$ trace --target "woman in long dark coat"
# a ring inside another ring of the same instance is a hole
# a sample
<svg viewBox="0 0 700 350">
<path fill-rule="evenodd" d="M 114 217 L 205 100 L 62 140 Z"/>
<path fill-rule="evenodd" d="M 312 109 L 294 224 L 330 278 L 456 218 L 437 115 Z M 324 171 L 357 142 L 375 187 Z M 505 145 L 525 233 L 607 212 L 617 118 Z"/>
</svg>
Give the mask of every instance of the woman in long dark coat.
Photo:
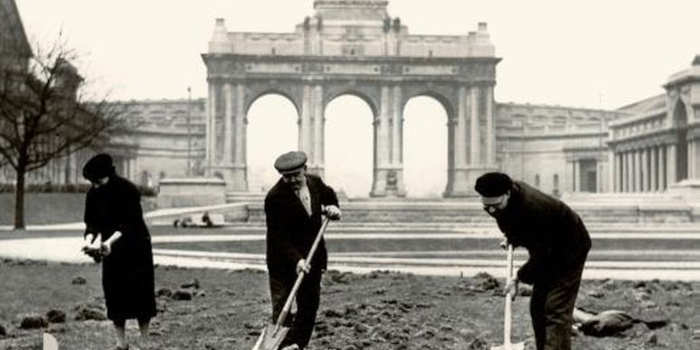
<svg viewBox="0 0 700 350">
<path fill-rule="evenodd" d="M 99 234 L 101 238 L 100 250 L 98 254 L 102 259 L 102 281 L 106 304 L 108 318 L 113 321 L 117 336 L 117 349 L 128 349 L 125 332 L 125 323 L 127 319 L 137 318 L 142 338 L 147 338 L 150 320 L 156 313 L 154 290 L 154 269 L 150 234 L 143 219 L 142 209 L 140 203 L 140 194 L 136 186 L 126 179 L 116 175 L 111 156 L 103 153 L 91 158 L 83 168 L 83 176 L 91 182 L 92 186 L 87 194 L 84 220 L 86 224 L 85 239 L 89 242 L 94 241 Z"/>
</svg>

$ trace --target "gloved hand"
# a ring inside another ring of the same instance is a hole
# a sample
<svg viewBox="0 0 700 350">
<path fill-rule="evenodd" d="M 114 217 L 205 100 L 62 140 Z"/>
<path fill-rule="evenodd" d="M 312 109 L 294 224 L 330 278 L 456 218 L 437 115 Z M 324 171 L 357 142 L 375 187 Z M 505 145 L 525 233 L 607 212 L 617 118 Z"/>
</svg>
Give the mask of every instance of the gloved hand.
<svg viewBox="0 0 700 350">
<path fill-rule="evenodd" d="M 307 274 L 310 272 L 310 264 L 307 264 L 305 260 L 306 259 L 300 259 L 297 264 L 296 267 L 296 271 L 297 275 L 301 273 L 302 271 Z"/>
<path fill-rule="evenodd" d="M 510 294 L 511 300 L 515 300 L 516 297 L 518 293 L 518 290 L 519 282 L 517 278 L 513 278 L 505 284 L 504 291 L 504 295 L 506 295 Z"/>
<path fill-rule="evenodd" d="M 92 234 L 87 234 L 84 238 L 84 243 L 82 247 L 81 246 L 81 251 L 92 258 L 95 262 L 99 263 L 102 259 L 102 254 L 100 244 L 101 240 L 99 236 L 100 234 L 96 235 L 99 237 L 96 237 Z"/>
</svg>

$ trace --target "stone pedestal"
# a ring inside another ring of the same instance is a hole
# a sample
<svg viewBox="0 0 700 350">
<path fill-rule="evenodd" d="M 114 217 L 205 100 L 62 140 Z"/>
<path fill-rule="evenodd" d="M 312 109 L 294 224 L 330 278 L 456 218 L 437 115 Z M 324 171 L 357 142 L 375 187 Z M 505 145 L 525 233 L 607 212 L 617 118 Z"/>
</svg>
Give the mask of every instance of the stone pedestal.
<svg viewBox="0 0 700 350">
<path fill-rule="evenodd" d="M 372 189 L 369 197 L 405 197 L 406 193 L 403 178 L 403 171 L 399 168 L 391 168 L 387 169 L 375 168 L 375 172 Z"/>
<path fill-rule="evenodd" d="M 195 207 L 225 204 L 226 200 L 225 196 L 226 190 L 226 184 L 222 179 L 216 178 L 165 178 L 160 180 L 159 186 L 158 203 L 158 208 Z"/>
<path fill-rule="evenodd" d="M 248 192 L 247 171 L 247 167 L 244 165 L 220 165 L 211 167 L 211 174 L 220 174 L 220 175 L 225 183 L 226 191 L 233 192 Z"/>
<path fill-rule="evenodd" d="M 700 221 L 700 179 L 687 179 L 670 185 L 666 192 L 670 195 L 681 197 L 691 208 L 691 214 L 694 221 Z"/>
<path fill-rule="evenodd" d="M 478 193 L 474 190 L 474 186 L 478 177 L 488 172 L 498 171 L 497 167 L 492 165 L 490 166 L 470 166 L 462 168 L 456 168 L 454 171 L 454 178 L 451 184 L 449 183 L 443 196 L 448 198 L 455 197 L 479 197 Z"/>
<path fill-rule="evenodd" d="M 700 202 L 700 179 L 687 179 L 670 185 L 667 191 L 668 194 L 682 197 L 688 202 Z"/>
</svg>

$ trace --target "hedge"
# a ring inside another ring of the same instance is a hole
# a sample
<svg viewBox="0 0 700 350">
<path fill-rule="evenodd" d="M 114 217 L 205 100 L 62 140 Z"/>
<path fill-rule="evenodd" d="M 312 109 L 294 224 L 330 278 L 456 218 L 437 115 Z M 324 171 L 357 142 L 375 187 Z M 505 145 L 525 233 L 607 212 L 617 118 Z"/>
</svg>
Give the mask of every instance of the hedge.
<svg viewBox="0 0 700 350">
<path fill-rule="evenodd" d="M 92 185 L 84 183 L 78 184 L 56 184 L 46 183 L 44 184 L 29 184 L 25 186 L 25 193 L 86 193 Z M 142 196 L 149 197 L 153 197 L 157 196 L 158 191 L 156 187 L 149 187 L 140 185 L 136 185 Z M 15 193 L 15 184 L 0 183 L 0 193 Z"/>
</svg>

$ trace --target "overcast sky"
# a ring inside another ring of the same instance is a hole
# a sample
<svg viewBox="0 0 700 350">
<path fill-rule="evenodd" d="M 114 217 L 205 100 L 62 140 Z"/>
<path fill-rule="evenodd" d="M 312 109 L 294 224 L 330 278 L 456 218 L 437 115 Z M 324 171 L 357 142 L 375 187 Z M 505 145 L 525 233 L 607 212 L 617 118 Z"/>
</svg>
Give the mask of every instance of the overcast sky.
<svg viewBox="0 0 700 350">
<path fill-rule="evenodd" d="M 700 0 L 637 1 L 633 0 L 595 0 L 581 1 L 547 0 L 509 1 L 429 0 L 393 0 L 388 3 L 389 16 L 401 18 L 411 34 L 465 35 L 476 29 L 478 22 L 486 22 L 498 56 L 503 59 L 497 67 L 496 101 L 545 104 L 608 109 L 616 108 L 663 92 L 661 86 L 671 74 L 689 67 L 695 54 L 700 54 Z M 119 0 L 16 0 L 28 37 L 32 43 L 50 43 L 62 28 L 69 45 L 84 54 L 78 69 L 101 89 L 109 88 L 114 99 L 137 99 L 186 98 L 188 85 L 192 87 L 192 97 L 206 97 L 205 69 L 200 54 L 205 52 L 217 17 L 224 17 L 228 31 L 290 32 L 308 15 L 313 15 L 313 0 Z M 342 107 L 329 106 L 326 113 L 355 108 L 369 115 L 355 137 L 366 138 L 370 119 L 368 109 L 352 97 L 344 97 L 336 103 Z M 407 110 L 406 122 L 411 123 L 410 113 L 418 115 L 435 108 L 434 101 L 418 99 Z M 444 115 L 433 121 L 434 137 L 444 139 Z M 341 149 L 336 160 L 328 159 L 337 151 L 327 150 L 327 166 L 334 161 L 347 164 Z M 281 98 L 268 95 L 269 104 L 286 104 Z M 327 132 L 332 135 L 335 129 L 344 130 L 339 121 L 335 127 L 329 122 Z M 443 160 L 437 165 L 440 179 L 444 173 L 444 157 L 437 157 Z M 250 133 L 265 133 L 266 127 L 257 132 L 251 120 Z M 418 167 L 434 157 L 415 160 Z M 251 112 L 264 114 L 264 106 L 256 112 L 257 102 Z M 439 150 L 446 147 L 438 142 L 435 146 Z M 428 125 L 413 130 L 430 130 Z M 369 164 L 365 156 L 361 168 Z M 295 134 L 288 142 L 297 143 Z M 409 142 L 411 130 L 407 129 L 407 136 Z"/>
</svg>

